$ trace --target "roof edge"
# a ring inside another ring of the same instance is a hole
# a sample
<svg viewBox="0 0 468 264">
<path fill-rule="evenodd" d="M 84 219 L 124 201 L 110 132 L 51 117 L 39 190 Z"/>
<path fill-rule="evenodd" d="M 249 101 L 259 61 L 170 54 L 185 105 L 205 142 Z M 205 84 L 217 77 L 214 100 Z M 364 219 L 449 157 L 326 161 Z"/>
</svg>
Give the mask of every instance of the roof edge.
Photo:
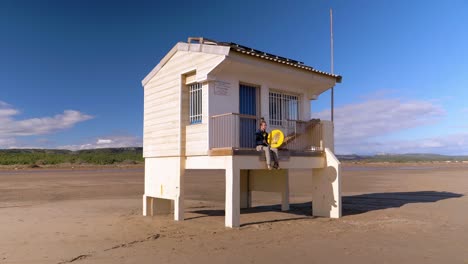
<svg viewBox="0 0 468 264">
<path fill-rule="evenodd" d="M 234 43 L 230 43 L 231 50 L 240 54 L 243 54 L 281 64 L 316 73 L 329 77 L 335 78 L 336 83 L 341 83 L 342 79 L 342 76 L 322 71 L 316 69 L 310 66 L 305 65 L 304 63 L 289 59 L 270 54 L 260 51 L 251 49 Z"/>
<path fill-rule="evenodd" d="M 145 86 L 161 69 L 172 57 L 177 51 L 199 52 L 217 54 L 227 56 L 229 55 L 230 51 L 262 59 L 280 64 L 282 64 L 299 69 L 315 73 L 328 77 L 334 78 L 336 83 L 342 83 L 342 76 L 318 70 L 306 65 L 302 62 L 267 53 L 234 43 L 230 42 L 221 42 L 199 37 L 190 37 L 187 42 L 178 42 L 163 58 L 142 81 L 142 85 Z"/>
<path fill-rule="evenodd" d="M 336 83 L 342 83 L 342 76 L 315 69 L 312 67 L 304 64 L 304 62 L 298 61 L 288 58 L 279 56 L 245 46 L 236 43 L 230 42 L 221 42 L 214 40 L 202 37 L 189 37 L 187 42 L 190 43 L 195 42 L 195 43 L 211 45 L 212 46 L 223 46 L 228 47 L 232 50 L 236 52 L 257 57 L 274 62 L 282 64 L 309 71 L 330 77 L 334 78 Z"/>
<path fill-rule="evenodd" d="M 225 46 L 219 46 L 203 44 L 188 43 L 182 42 L 178 42 L 161 60 L 142 81 L 142 85 L 145 86 L 161 69 L 174 55 L 177 51 L 198 52 L 204 53 L 215 54 L 226 56 L 229 54 L 229 48 Z"/>
<path fill-rule="evenodd" d="M 142 81 L 142 86 L 145 86 L 169 60 L 179 49 L 178 50 L 178 45 L 182 43 L 183 42 L 178 42 L 163 58 L 150 72 Z"/>
</svg>

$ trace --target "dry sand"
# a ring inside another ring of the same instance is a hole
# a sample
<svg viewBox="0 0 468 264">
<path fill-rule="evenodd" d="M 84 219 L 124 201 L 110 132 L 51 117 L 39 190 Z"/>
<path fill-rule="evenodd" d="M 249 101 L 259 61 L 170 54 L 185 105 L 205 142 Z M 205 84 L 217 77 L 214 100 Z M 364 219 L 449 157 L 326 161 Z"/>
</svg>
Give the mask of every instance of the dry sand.
<svg viewBox="0 0 468 264">
<path fill-rule="evenodd" d="M 241 263 L 468 263 L 468 166 L 426 165 L 379 166 L 345 165 L 343 175 L 343 217 L 339 219 L 311 218 L 309 191 L 310 177 L 303 171 L 291 173 L 291 212 L 279 212 L 279 194 L 253 193 L 254 208 L 241 211 L 241 229 L 224 229 L 224 184 L 223 171 L 189 171 L 186 180 L 186 221 L 174 222 L 170 216 L 141 217 L 141 197 L 143 190 L 143 168 L 66 169 L 0 170 L 0 263 Z"/>
</svg>

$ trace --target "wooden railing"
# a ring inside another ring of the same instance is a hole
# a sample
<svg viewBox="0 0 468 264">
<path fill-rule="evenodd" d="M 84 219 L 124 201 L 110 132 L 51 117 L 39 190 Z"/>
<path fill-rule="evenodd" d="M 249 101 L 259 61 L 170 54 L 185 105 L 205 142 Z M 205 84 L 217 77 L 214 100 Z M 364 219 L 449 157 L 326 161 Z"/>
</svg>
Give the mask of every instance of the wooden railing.
<svg viewBox="0 0 468 264">
<path fill-rule="evenodd" d="M 240 113 L 226 113 L 210 117 L 210 149 L 219 148 L 255 148 L 255 132 L 258 128 L 258 118 L 255 116 L 239 114 Z M 323 123 L 318 120 L 303 121 L 299 120 L 285 120 L 285 126 L 279 127 L 270 127 L 270 129 L 281 129 L 285 136 L 284 144 L 279 148 L 297 151 L 324 151 L 323 138 Z"/>
<path fill-rule="evenodd" d="M 285 135 L 285 139 L 282 148 L 298 151 L 323 151 L 323 146 L 322 142 L 323 136 L 323 124 L 318 120 L 303 121 L 299 120 L 286 120 L 286 127 L 284 127 L 283 132 Z"/>
<path fill-rule="evenodd" d="M 227 113 L 218 115 L 212 116 L 210 120 L 210 148 L 225 148 L 229 147 L 234 148 L 255 148 L 255 132 L 258 126 L 257 120 L 257 116 L 246 115 L 235 113 Z"/>
</svg>

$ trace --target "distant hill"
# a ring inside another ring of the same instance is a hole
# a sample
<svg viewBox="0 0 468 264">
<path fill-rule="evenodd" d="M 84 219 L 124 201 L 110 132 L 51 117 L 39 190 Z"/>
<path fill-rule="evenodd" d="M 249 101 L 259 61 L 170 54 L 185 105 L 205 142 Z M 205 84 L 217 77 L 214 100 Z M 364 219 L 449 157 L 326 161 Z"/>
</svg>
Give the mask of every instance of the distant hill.
<svg viewBox="0 0 468 264">
<path fill-rule="evenodd" d="M 363 160 L 367 158 L 372 157 L 373 156 L 363 156 L 355 154 L 351 154 L 349 155 L 336 155 L 337 158 L 341 161 L 358 161 Z"/>
<path fill-rule="evenodd" d="M 74 164 L 96 164 L 100 165 L 113 164 L 132 164 L 143 163 L 143 151 L 142 147 L 130 147 L 126 148 L 116 148 L 90 149 L 74 151 L 55 149 L 8 149 L 0 150 L 0 165 L 50 165 L 67 163 Z M 416 162 L 442 162 L 449 161 L 453 162 L 460 161 L 468 161 L 468 156 L 452 156 L 435 154 L 421 153 L 410 153 L 406 154 L 394 154 L 362 155 L 355 154 L 347 155 L 337 155 L 338 159 L 343 162 L 391 162 L 395 163 Z"/>
<path fill-rule="evenodd" d="M 129 152 L 142 153 L 142 147 L 127 147 L 123 148 L 106 148 L 92 149 L 76 150 L 76 151 L 60 149 L 0 149 L 0 153 L 16 154 L 21 153 L 37 153 L 60 154 L 68 154 L 75 153 L 73 154 L 86 153 L 116 153 Z"/>
<path fill-rule="evenodd" d="M 116 148 L 94 149 L 81 150 L 75 151 L 55 149 L 8 149 L 0 150 L 0 165 L 15 165 L 19 164 L 26 165 L 49 165 L 65 163 L 78 164 L 98 164 L 102 165 L 120 163 L 134 164 L 143 162 L 142 151 L 142 147 L 131 147 L 127 148 Z"/>
<path fill-rule="evenodd" d="M 337 155 L 337 157 L 340 161 L 363 162 L 395 162 L 399 163 L 410 162 L 440 162 L 449 161 L 453 162 L 460 161 L 468 161 L 468 156 L 455 156 L 435 154 L 425 153 L 409 153 L 405 154 L 389 154 L 367 155 L 359 155 L 355 154 L 347 155 Z"/>
</svg>

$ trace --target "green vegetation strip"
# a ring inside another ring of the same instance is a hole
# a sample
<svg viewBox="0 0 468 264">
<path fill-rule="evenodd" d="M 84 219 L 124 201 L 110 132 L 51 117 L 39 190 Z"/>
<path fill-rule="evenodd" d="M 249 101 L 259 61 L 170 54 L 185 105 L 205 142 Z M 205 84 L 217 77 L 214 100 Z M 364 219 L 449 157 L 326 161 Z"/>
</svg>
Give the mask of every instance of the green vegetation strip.
<svg viewBox="0 0 468 264">
<path fill-rule="evenodd" d="M 0 150 L 0 165 L 50 165 L 66 163 L 77 164 L 95 164 L 102 165 L 120 163 L 134 164 L 143 162 L 142 152 L 142 148 L 113 148 L 109 149 L 98 149 L 74 151 L 64 150 L 27 149 L 18 149 Z"/>
<path fill-rule="evenodd" d="M 372 163 L 386 162 L 393 163 L 399 163 L 422 162 L 464 162 L 468 161 L 468 156 L 451 156 L 447 155 L 431 154 L 417 153 L 415 154 L 391 154 L 371 155 L 363 156 L 352 154 L 354 155 L 337 155 L 338 159 L 343 162 L 349 162 Z"/>
<path fill-rule="evenodd" d="M 143 162 L 142 151 L 142 147 L 135 147 L 133 148 L 117 148 L 101 149 L 81 150 L 77 151 L 49 149 L 16 149 L 0 150 L 0 165 L 51 165 L 68 163 L 71 164 L 94 164 L 98 165 L 119 164 L 135 164 Z M 454 156 L 431 154 L 388 154 L 384 155 L 337 155 L 338 159 L 343 162 L 357 162 L 364 163 L 387 162 L 396 163 L 419 162 L 459 162 L 468 161 L 468 156 Z"/>
</svg>

